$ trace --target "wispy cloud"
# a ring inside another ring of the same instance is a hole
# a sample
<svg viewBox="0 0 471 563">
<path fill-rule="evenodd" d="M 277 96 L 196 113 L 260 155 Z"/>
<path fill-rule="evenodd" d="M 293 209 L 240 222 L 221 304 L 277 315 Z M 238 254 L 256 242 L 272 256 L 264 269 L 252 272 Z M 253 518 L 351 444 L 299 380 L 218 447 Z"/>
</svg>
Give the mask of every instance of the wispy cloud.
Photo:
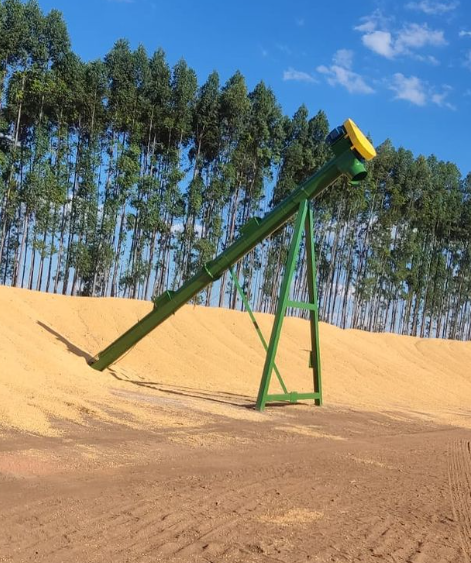
<svg viewBox="0 0 471 563">
<path fill-rule="evenodd" d="M 453 89 L 448 85 L 444 85 L 440 91 L 436 91 L 435 89 L 430 87 L 428 83 L 415 76 L 407 77 L 401 73 L 395 73 L 389 85 L 389 89 L 395 93 L 394 100 L 404 100 L 418 106 L 424 106 L 430 103 L 438 106 L 452 110 L 456 110 L 456 107 L 446 99 Z"/>
<path fill-rule="evenodd" d="M 461 30 L 459 33 L 459 37 L 463 38 L 464 37 L 471 37 L 471 31 Z"/>
<path fill-rule="evenodd" d="M 388 29 L 389 23 L 387 19 L 381 17 L 380 13 L 376 12 L 364 19 L 362 23 L 354 28 L 362 33 L 362 43 L 369 49 L 379 55 L 389 59 L 392 59 L 400 55 L 416 56 L 414 51 L 427 46 L 439 46 L 447 44 L 442 30 L 437 30 L 429 28 L 426 23 L 421 25 L 414 23 L 405 24 L 401 29 L 392 31 Z"/>
<path fill-rule="evenodd" d="M 334 54 L 331 66 L 321 65 L 317 67 L 317 71 L 325 76 L 328 83 L 332 86 L 340 85 L 347 89 L 351 93 L 374 94 L 374 89 L 368 85 L 362 76 L 352 70 L 353 56 L 353 52 L 345 49 L 341 49 Z"/>
<path fill-rule="evenodd" d="M 397 73 L 393 76 L 393 80 L 390 85 L 390 89 L 395 92 L 395 99 L 408 101 L 415 105 L 422 106 L 426 105 L 426 95 L 424 85 L 418 77 L 412 76 L 408 78 L 401 73 Z"/>
<path fill-rule="evenodd" d="M 447 101 L 447 97 L 452 90 L 452 87 L 448 85 L 444 85 L 441 93 L 435 93 L 431 94 L 431 102 L 439 106 L 440 107 L 444 107 L 453 110 L 457 109 L 455 105 Z"/>
<path fill-rule="evenodd" d="M 277 43 L 276 46 L 277 49 L 284 54 L 289 55 L 293 54 L 292 53 L 292 50 L 288 45 L 284 44 Z"/>
<path fill-rule="evenodd" d="M 464 59 L 463 62 L 463 66 L 468 69 L 471 70 L 471 50 L 469 50 L 466 54 Z"/>
<path fill-rule="evenodd" d="M 413 10 L 420 11 L 428 15 L 442 15 L 452 11 L 456 9 L 459 5 L 459 1 L 455 0 L 446 2 L 437 0 L 420 0 L 422 1 L 411 2 L 406 4 L 406 8 Z"/>
<path fill-rule="evenodd" d="M 377 9 L 370 14 L 366 16 L 361 17 L 360 20 L 362 23 L 353 28 L 358 31 L 367 33 L 372 32 L 379 28 L 386 29 L 388 28 L 391 22 L 391 17 L 385 16 L 381 10 Z"/>
<path fill-rule="evenodd" d="M 351 69 L 353 65 L 353 58 L 354 54 L 352 50 L 345 49 L 337 50 L 333 57 L 334 64 L 338 65 L 345 68 Z"/>
<path fill-rule="evenodd" d="M 291 67 L 283 72 L 283 81 L 294 81 L 310 83 L 314 83 L 318 82 L 315 77 L 310 74 L 306 72 L 297 70 Z"/>
<path fill-rule="evenodd" d="M 440 61 L 435 57 L 431 55 L 425 55 L 414 54 L 413 57 L 415 60 L 427 63 L 433 66 L 437 66 L 440 65 Z"/>
<path fill-rule="evenodd" d="M 444 37 L 444 32 L 440 30 L 430 30 L 426 24 L 421 25 L 417 24 L 409 24 L 402 29 L 397 35 L 395 43 L 395 48 L 398 53 L 404 53 L 409 52 L 409 49 L 414 49 L 421 48 L 428 45 L 437 46 L 445 45 L 446 41 Z"/>
</svg>

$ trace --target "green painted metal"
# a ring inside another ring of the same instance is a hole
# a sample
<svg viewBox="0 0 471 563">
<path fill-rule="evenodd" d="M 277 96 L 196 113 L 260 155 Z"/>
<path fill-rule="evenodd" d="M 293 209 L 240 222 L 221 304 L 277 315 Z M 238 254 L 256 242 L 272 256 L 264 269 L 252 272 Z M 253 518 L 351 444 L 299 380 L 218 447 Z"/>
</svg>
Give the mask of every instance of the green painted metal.
<svg viewBox="0 0 471 563">
<path fill-rule="evenodd" d="M 311 346 L 310 365 L 313 371 L 313 382 L 314 392 L 319 396 L 314 398 L 316 407 L 322 405 L 322 390 L 321 369 L 319 336 L 319 318 L 316 273 L 316 263 L 314 241 L 314 222 L 312 206 L 309 207 L 305 220 L 307 267 L 308 295 L 310 303 L 316 305 L 310 311 Z"/>
<path fill-rule="evenodd" d="M 240 284 L 238 279 L 232 268 L 229 268 L 229 272 L 239 294 L 248 313 L 258 335 L 266 352 L 268 350 L 268 345 L 258 324 L 252 310 L 249 302 Z M 275 373 L 284 393 L 288 393 L 287 389 L 280 373 L 275 362 L 273 366 Z"/>
<path fill-rule="evenodd" d="M 267 402 L 282 401 L 284 402 L 287 401 L 291 403 L 295 403 L 301 400 L 319 400 L 321 394 L 317 393 L 306 393 L 290 392 L 286 394 L 268 394 L 266 397 Z"/>
<path fill-rule="evenodd" d="M 203 290 L 206 286 L 215 281 L 230 267 L 237 262 L 259 243 L 287 222 L 298 210 L 300 204 L 317 197 L 329 186 L 342 175 L 346 175 L 351 182 L 356 182 L 367 176 L 364 164 L 355 150 L 352 142 L 346 133 L 345 128 L 337 128 L 335 136 L 329 136 L 332 143 L 331 147 L 335 156 L 318 171 L 303 183 L 262 219 L 254 218 L 246 225 L 238 239 L 218 256 L 207 264 L 175 292 L 167 291 L 156 299 L 154 309 L 142 319 L 96 356 L 90 363 L 93 368 L 101 371 L 117 360 L 138 342 Z"/>
<path fill-rule="evenodd" d="M 313 310 L 311 311 L 317 310 L 317 304 L 315 303 L 307 303 L 295 301 L 288 301 L 288 307 L 298 308 L 300 309 Z"/>
<path fill-rule="evenodd" d="M 266 403 L 272 401 L 284 401 L 295 402 L 300 399 L 313 399 L 316 405 L 322 405 L 321 372 L 319 345 L 318 317 L 315 254 L 314 247 L 313 214 L 308 201 L 304 200 L 300 203 L 279 296 L 277 308 L 257 399 L 256 408 L 261 411 L 265 408 Z M 308 393 L 286 392 L 282 394 L 268 394 L 283 323 L 288 307 L 293 307 L 310 310 L 311 343 L 310 364 L 313 370 L 314 393 Z M 290 290 L 302 238 L 303 231 L 305 235 L 307 260 L 307 271 L 309 303 L 289 300 Z"/>
</svg>

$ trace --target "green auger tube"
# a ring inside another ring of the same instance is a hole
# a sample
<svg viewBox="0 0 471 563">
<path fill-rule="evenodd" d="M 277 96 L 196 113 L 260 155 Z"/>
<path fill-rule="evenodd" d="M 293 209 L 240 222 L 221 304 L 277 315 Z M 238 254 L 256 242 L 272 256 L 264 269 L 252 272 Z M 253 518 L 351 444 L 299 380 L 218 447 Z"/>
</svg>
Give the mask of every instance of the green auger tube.
<svg viewBox="0 0 471 563">
<path fill-rule="evenodd" d="M 154 309 L 101 352 L 89 362 L 93 368 L 101 371 L 117 360 L 138 342 L 199 293 L 208 285 L 221 277 L 223 273 L 242 258 L 259 243 L 284 224 L 298 211 L 300 203 L 317 197 L 341 176 L 346 175 L 353 184 L 367 177 L 364 161 L 373 158 L 376 154 L 374 149 L 352 120 L 347 119 L 342 126 L 337 127 L 327 137 L 335 156 L 319 170 L 299 186 L 277 206 L 263 218 L 253 217 L 241 228 L 240 235 L 230 246 L 214 259 L 208 263 L 176 291 L 167 290 L 155 300 Z"/>
</svg>

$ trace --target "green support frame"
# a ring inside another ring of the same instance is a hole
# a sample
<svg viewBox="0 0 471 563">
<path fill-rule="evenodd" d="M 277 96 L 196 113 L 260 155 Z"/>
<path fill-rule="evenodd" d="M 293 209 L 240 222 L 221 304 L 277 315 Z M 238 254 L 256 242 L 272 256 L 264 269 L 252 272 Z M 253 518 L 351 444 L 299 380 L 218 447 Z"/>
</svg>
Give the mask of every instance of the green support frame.
<svg viewBox="0 0 471 563">
<path fill-rule="evenodd" d="M 268 345 L 255 318 L 249 302 L 241 286 L 237 277 L 234 272 L 232 266 L 229 270 L 230 275 L 248 313 L 258 335 L 266 352 L 268 350 Z M 284 393 L 288 393 L 287 389 L 275 362 L 273 368 Z"/>
<path fill-rule="evenodd" d="M 309 201 L 305 200 L 300 203 L 281 287 L 276 313 L 269 343 L 267 344 L 253 314 L 248 301 L 236 277 L 231 269 L 230 274 L 267 353 L 261 380 L 256 406 L 258 410 L 263 411 L 267 402 L 280 401 L 288 401 L 293 403 L 305 399 L 312 399 L 317 406 L 322 405 L 321 365 L 320 358 L 317 295 L 315 250 L 314 244 L 313 213 Z M 276 365 L 275 361 L 283 323 L 288 307 L 307 309 L 310 313 L 311 348 L 309 365 L 313 371 L 313 392 L 305 393 L 289 392 Z M 305 232 L 307 263 L 307 277 L 309 302 L 307 303 L 290 300 L 290 290 L 301 243 L 303 232 Z M 283 391 L 282 393 L 270 394 L 269 389 L 273 370 L 276 375 Z"/>
</svg>

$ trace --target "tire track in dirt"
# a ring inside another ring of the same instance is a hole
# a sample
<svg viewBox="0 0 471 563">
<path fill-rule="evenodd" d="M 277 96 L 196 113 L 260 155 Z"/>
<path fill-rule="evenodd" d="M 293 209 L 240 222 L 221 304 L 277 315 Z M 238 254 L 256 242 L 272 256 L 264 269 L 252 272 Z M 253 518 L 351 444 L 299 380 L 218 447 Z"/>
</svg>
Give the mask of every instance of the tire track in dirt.
<svg viewBox="0 0 471 563">
<path fill-rule="evenodd" d="M 367 555 L 374 560 L 380 560 L 389 561 L 393 563 L 405 562 L 410 563 L 424 563 L 429 560 L 425 557 L 424 559 L 423 546 L 427 544 L 427 533 L 422 530 L 414 530 L 408 529 L 407 533 L 399 520 L 390 514 L 383 517 L 378 517 L 373 521 L 365 521 L 362 533 L 363 539 L 362 543 L 363 549 L 357 553 L 357 558 L 365 557 Z"/>
<path fill-rule="evenodd" d="M 427 465 L 416 471 L 414 466 L 410 472 L 387 473 L 391 487 L 372 491 L 367 485 L 362 496 L 365 505 L 371 507 L 370 515 L 363 509 L 354 519 L 354 524 L 350 528 L 351 540 L 348 544 L 340 537 L 321 554 L 326 561 L 333 557 L 337 560 L 353 561 L 372 562 L 379 560 L 391 563 L 428 563 L 432 561 L 464 563 L 455 521 L 452 517 L 452 508 L 449 500 L 448 479 L 448 462 L 445 454 L 440 471 L 434 470 L 427 476 Z M 369 471 L 355 481 L 356 484 L 368 481 L 368 473 L 376 470 L 376 466 L 372 464 L 364 466 Z M 415 480 L 414 474 L 425 476 L 423 481 Z M 442 451 L 446 454 L 447 440 Z M 438 453 L 441 449 L 434 446 Z M 378 467 L 379 472 L 385 468 Z M 392 485 L 397 481 L 397 486 Z"/>
<path fill-rule="evenodd" d="M 259 505 L 257 499 L 266 488 L 268 481 L 278 482 L 279 474 L 269 477 L 261 473 L 256 480 L 248 475 L 240 475 L 230 483 L 218 486 L 208 491 L 204 499 L 195 500 L 188 498 L 188 492 L 195 487 L 205 489 L 192 481 L 176 480 L 170 488 L 172 493 L 162 496 L 162 491 L 149 489 L 146 498 L 136 498 L 130 502 L 128 498 L 119 499 L 119 493 L 99 499 L 92 498 L 80 500 L 64 497 L 60 503 L 51 498 L 28 504 L 29 517 L 24 515 L 24 507 L 10 510 L 1 517 L 9 519 L 14 531 L 7 536 L 9 552 L 38 553 L 48 561 L 62 561 L 74 555 L 79 558 L 89 546 L 100 546 L 100 560 L 107 553 L 116 561 L 125 561 L 131 555 L 136 558 L 153 555 L 168 558 L 174 557 L 184 559 L 197 554 L 208 556 L 209 560 L 224 556 L 228 550 L 244 551 L 246 546 L 228 545 L 225 540 L 232 530 L 237 527 L 243 517 L 255 511 Z M 184 504 L 185 508 L 174 512 L 170 508 Z M 222 510 L 218 517 L 214 512 L 218 506 Z M 63 522 L 61 532 L 57 532 L 59 522 Z M 88 554 L 88 561 L 94 561 L 94 555 Z"/>
<path fill-rule="evenodd" d="M 171 445 L 168 449 L 168 461 L 158 459 L 124 468 L 50 476 L 40 480 L 18 481 L 18 495 L 9 494 L 0 512 L 0 563 L 112 562 L 117 563 L 250 563 L 325 563 L 329 562 L 360 563 L 471 563 L 461 555 L 469 546 L 471 531 L 470 506 L 471 456 L 468 433 L 411 437 L 404 432 L 400 439 L 370 436 L 370 425 L 365 421 L 365 435 L 347 442 L 328 442 L 298 435 L 295 441 L 281 442 L 268 433 L 266 443 L 256 443 L 248 451 L 237 442 L 223 453 Z M 336 434 L 347 425 L 342 418 L 325 431 Z M 292 514 L 323 514 L 319 518 L 308 520 Z M 237 427 L 237 431 L 246 438 L 249 431 Z M 458 524 L 461 518 L 463 522 L 461 544 Z M 454 493 L 453 517 L 450 490 Z M 465 441 L 451 444 L 458 437 Z"/>
<path fill-rule="evenodd" d="M 223 487 L 217 487 L 207 495 L 203 502 L 188 503 L 184 521 L 185 525 L 180 529 L 176 529 L 172 526 L 164 530 L 159 531 L 155 541 L 148 546 L 142 555 L 159 554 L 169 557 L 176 561 L 187 561 L 199 556 L 208 561 L 218 561 L 222 558 L 232 557 L 238 560 L 249 560 L 250 552 L 247 545 L 240 545 L 234 537 L 234 530 L 248 524 L 250 516 L 260 508 L 260 498 L 267 493 L 267 487 L 272 480 L 275 484 L 279 478 L 278 471 L 276 475 L 262 479 L 263 475 L 259 475 L 257 480 L 235 486 Z M 258 558 L 268 561 L 276 560 L 257 551 Z M 220 507 L 221 511 L 218 515 L 213 514 L 216 506 Z M 171 513 L 168 517 L 177 515 Z"/>
<path fill-rule="evenodd" d="M 470 563 L 471 559 L 471 442 L 462 440 L 455 440 L 450 444 L 448 453 L 449 461 L 449 485 L 454 517 L 458 525 L 463 553 L 466 563 Z"/>
<path fill-rule="evenodd" d="M 37 515 L 23 521 L 23 531 L 28 528 L 37 541 L 33 545 L 23 539 L 22 550 L 28 552 L 35 546 L 42 555 L 42 561 L 86 560 L 91 563 L 108 559 L 116 562 L 133 561 L 222 561 L 281 561 L 265 540 L 262 552 L 256 538 L 249 540 L 251 523 L 256 515 L 275 505 L 280 478 L 284 477 L 283 494 L 296 504 L 301 504 L 303 485 L 309 476 L 309 467 L 299 464 L 295 475 L 283 467 L 258 469 L 255 473 L 242 472 L 227 474 L 210 488 L 205 484 L 206 478 L 178 478 L 168 483 L 166 492 L 154 485 L 128 490 L 128 497 L 122 497 L 118 490 L 102 498 L 62 499 L 69 508 L 69 513 L 52 501 L 33 507 L 42 513 L 38 523 Z M 380 559 L 392 563 L 427 563 L 434 560 L 457 561 L 442 555 L 440 546 L 434 539 L 434 528 L 416 524 L 411 517 L 406 529 L 407 515 L 385 514 L 381 516 L 363 515 L 359 520 L 356 534 L 361 544 L 360 548 L 335 542 L 328 551 L 331 557 L 333 550 L 338 561 L 374 561 Z M 61 534 L 49 526 L 62 518 L 65 525 Z M 304 561 L 298 552 L 291 561 Z M 260 506 L 260 499 L 267 502 Z"/>
</svg>

